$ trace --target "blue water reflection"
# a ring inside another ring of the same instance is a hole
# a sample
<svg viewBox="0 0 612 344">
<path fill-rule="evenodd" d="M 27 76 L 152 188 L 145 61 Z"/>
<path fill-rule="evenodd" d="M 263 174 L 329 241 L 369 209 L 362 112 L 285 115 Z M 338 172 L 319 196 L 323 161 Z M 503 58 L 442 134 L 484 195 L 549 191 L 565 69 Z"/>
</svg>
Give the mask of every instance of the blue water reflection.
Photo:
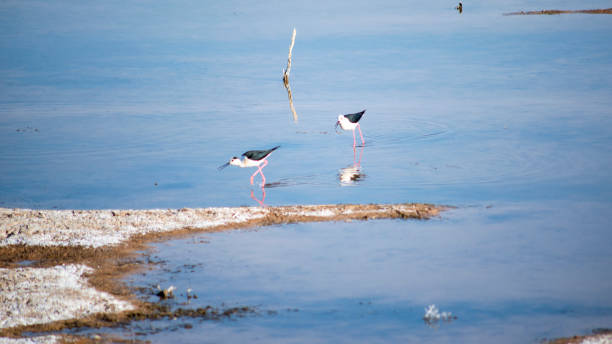
<svg viewBox="0 0 612 344">
<path fill-rule="evenodd" d="M 534 342 L 540 339 L 588 332 L 591 328 L 607 326 L 612 319 L 612 280 L 609 266 L 612 256 L 608 246 L 612 235 L 605 227 L 612 217 L 600 213 L 606 210 L 592 204 L 556 202 L 551 205 L 497 204 L 493 206 L 458 209 L 439 219 L 423 222 L 392 220 L 369 222 L 302 224 L 204 235 L 157 244 L 153 260 L 164 262 L 160 268 L 133 278 L 132 283 L 139 285 L 175 285 L 180 294 L 171 304 L 186 302 L 185 291 L 189 288 L 199 297 L 189 301 L 189 307 L 248 305 L 258 307 L 258 315 L 179 331 L 188 340 L 205 333 L 211 342 L 222 338 L 232 331 L 231 338 L 269 342 L 280 336 L 290 342 L 396 342 L 400 341 L 437 342 L 497 342 L 501 343 Z M 424 307 L 432 303 L 458 317 L 455 321 L 439 323 L 434 330 L 423 323 Z M 157 334 L 149 338 L 164 340 L 169 335 Z M 172 323 L 158 322 L 156 326 L 168 328 Z"/>
<path fill-rule="evenodd" d="M 429 201 L 455 204 L 476 201 L 575 197 L 608 201 L 611 197 L 609 142 L 611 47 L 609 16 L 580 15 L 550 16 L 501 16 L 506 12 L 531 6 L 519 0 L 496 5 L 479 1 L 466 6 L 461 16 L 445 1 L 423 3 L 397 2 L 381 6 L 368 2 L 342 3 L 256 5 L 237 2 L 207 4 L 184 2 L 176 4 L 104 3 L 94 7 L 84 4 L 21 2 L 3 2 L 0 68 L 0 205 L 45 208 L 154 208 L 252 204 L 242 170 L 219 173 L 214 169 L 233 152 L 282 145 L 267 169 L 272 182 L 288 185 L 268 192 L 269 205 L 296 203 Z M 369 144 L 363 168 L 369 175 L 357 188 L 339 188 L 337 174 L 351 153 L 346 136 L 332 133 L 336 115 L 364 108 L 369 110 L 361 121 Z M 293 25 L 298 28 L 291 79 L 295 105 L 301 120 L 294 124 L 280 78 Z M 574 8 L 573 2 L 549 2 L 552 7 Z M 605 6 L 605 1 L 593 1 L 583 7 Z M 17 131 L 25 127 L 37 128 L 36 132 Z"/>
</svg>

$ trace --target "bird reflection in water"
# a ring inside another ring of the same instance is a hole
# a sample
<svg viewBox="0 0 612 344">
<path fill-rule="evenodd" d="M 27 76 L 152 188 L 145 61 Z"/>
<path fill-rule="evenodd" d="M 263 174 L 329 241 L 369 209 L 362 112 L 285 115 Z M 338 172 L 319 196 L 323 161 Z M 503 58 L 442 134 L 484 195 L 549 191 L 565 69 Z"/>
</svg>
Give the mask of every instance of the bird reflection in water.
<svg viewBox="0 0 612 344">
<path fill-rule="evenodd" d="M 263 207 L 267 207 L 267 205 L 265 203 L 266 194 L 265 189 L 265 185 L 262 185 L 261 189 L 262 193 L 262 196 L 261 200 L 256 197 L 253 190 L 251 190 L 251 195 L 250 195 L 252 199 L 259 203 L 259 205 Z"/>
<path fill-rule="evenodd" d="M 364 179 L 366 175 L 362 173 L 361 168 L 361 158 L 362 160 L 364 145 L 359 150 L 358 155 L 356 149 L 353 149 L 354 154 L 354 158 L 353 165 L 343 168 L 339 170 L 339 178 L 341 186 L 348 186 L 355 185 L 359 182 Z"/>
</svg>

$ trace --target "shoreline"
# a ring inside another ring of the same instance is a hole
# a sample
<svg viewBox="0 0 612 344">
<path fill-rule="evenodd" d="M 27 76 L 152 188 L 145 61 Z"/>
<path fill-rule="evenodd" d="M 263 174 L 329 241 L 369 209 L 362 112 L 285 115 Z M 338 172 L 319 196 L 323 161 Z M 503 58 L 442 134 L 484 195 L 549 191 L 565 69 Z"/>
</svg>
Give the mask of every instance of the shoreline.
<svg viewBox="0 0 612 344">
<path fill-rule="evenodd" d="M 348 204 L 283 206 L 262 208 L 258 207 L 225 207 L 139 210 L 41 210 L 0 208 L 0 247 L 23 245 L 28 246 L 41 246 L 84 247 L 97 248 L 120 245 L 137 237 L 156 236 L 181 232 L 209 232 L 286 223 L 377 219 L 382 218 L 409 218 L 422 219 L 437 216 L 439 212 L 450 207 L 418 203 L 405 203 L 403 204 L 372 204 L 354 205 Z"/>
<path fill-rule="evenodd" d="M 601 9 L 579 10 L 544 10 L 526 11 L 512 12 L 503 14 L 504 16 L 517 15 L 549 15 L 572 14 L 612 14 L 612 8 L 608 8 L 606 9 Z"/>
<path fill-rule="evenodd" d="M 23 338 L 23 332 L 48 332 L 69 328 L 114 326 L 136 320 L 182 317 L 193 317 L 209 319 L 237 316 L 257 311 L 249 307 L 181 309 L 172 311 L 159 303 L 145 302 L 137 298 L 134 291 L 120 279 L 152 264 L 145 252 L 149 243 L 204 232 L 213 232 L 301 222 L 344 221 L 382 219 L 431 219 L 452 207 L 415 203 L 398 204 L 334 205 L 308 205 L 259 208 L 255 207 L 135 210 L 45 210 L 0 208 L 0 287 L 10 291 L 1 297 L 0 320 L 0 337 Z M 20 283 L 28 288 L 19 288 Z"/>
<path fill-rule="evenodd" d="M 159 302 L 146 302 L 137 298 L 135 289 L 126 285 L 121 278 L 155 264 L 146 253 L 149 243 L 205 232 L 213 232 L 301 222 L 344 221 L 382 219 L 431 219 L 454 207 L 415 203 L 398 204 L 336 205 L 310 205 L 261 208 L 254 207 L 134 210 L 45 210 L 0 208 L 0 289 L 4 290 L 0 298 L 0 344 L 45 343 L 58 343 L 75 340 L 80 343 L 98 342 L 107 338 L 60 334 L 36 336 L 32 334 L 84 327 L 96 328 L 118 326 L 139 320 L 184 318 L 219 319 L 257 313 L 257 309 L 245 306 L 222 309 L 211 307 L 172 310 Z M 612 330 L 605 329 L 592 334 L 547 340 L 552 344 L 589 343 L 600 344 L 612 342 Z"/>
</svg>

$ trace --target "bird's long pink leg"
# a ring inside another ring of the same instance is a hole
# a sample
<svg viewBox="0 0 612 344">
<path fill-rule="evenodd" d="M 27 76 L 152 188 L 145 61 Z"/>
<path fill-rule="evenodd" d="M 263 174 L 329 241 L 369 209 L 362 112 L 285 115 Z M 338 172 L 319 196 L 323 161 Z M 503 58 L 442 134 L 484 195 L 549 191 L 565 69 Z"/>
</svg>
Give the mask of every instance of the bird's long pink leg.
<svg viewBox="0 0 612 344">
<path fill-rule="evenodd" d="M 353 135 L 354 141 L 353 148 L 357 147 L 356 146 L 356 142 L 355 131 L 353 128 Z"/>
<path fill-rule="evenodd" d="M 262 170 L 268 163 L 268 162 L 266 159 L 263 164 L 260 168 L 260 174 L 262 178 L 262 188 L 264 187 L 266 183 L 266 179 L 264 175 Z"/>
<path fill-rule="evenodd" d="M 365 143 L 362 133 L 361 128 L 360 130 L 360 126 L 358 123 L 357 126 L 359 129 L 360 136 L 362 141 L 362 145 L 366 144 Z"/>
<path fill-rule="evenodd" d="M 257 171 L 250 177 L 250 184 L 252 185 L 254 182 L 254 178 L 257 174 L 261 172 L 261 167 L 258 167 Z"/>
<path fill-rule="evenodd" d="M 265 185 L 265 177 L 262 170 L 268 163 L 268 161 L 266 160 L 264 160 L 263 164 L 259 166 L 257 171 L 252 175 L 250 181 L 252 185 L 253 183 L 253 178 L 259 173 L 261 174 L 263 182 L 263 185 Z"/>
</svg>

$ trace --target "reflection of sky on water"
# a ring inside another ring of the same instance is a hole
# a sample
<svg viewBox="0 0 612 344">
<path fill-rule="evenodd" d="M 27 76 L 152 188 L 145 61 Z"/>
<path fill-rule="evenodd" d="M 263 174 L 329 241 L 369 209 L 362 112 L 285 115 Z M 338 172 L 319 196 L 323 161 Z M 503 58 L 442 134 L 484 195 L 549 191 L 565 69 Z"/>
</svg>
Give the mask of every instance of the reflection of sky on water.
<svg viewBox="0 0 612 344">
<path fill-rule="evenodd" d="M 191 308 L 209 305 L 257 305 L 261 315 L 273 310 L 276 315 L 263 315 L 217 324 L 207 324 L 182 334 L 188 337 L 194 333 L 206 333 L 211 340 L 221 338 L 228 329 L 233 329 L 232 339 L 247 336 L 265 342 L 281 335 L 291 340 L 353 341 L 370 342 L 375 339 L 392 343 L 409 337 L 415 342 L 445 342 L 451 337 L 460 342 L 496 342 L 500 343 L 533 342 L 543 338 L 587 332 L 592 328 L 607 326 L 612 318 L 612 301 L 609 263 L 612 257 L 609 247 L 610 234 L 606 227 L 611 215 L 595 216 L 608 208 L 595 204 L 555 202 L 545 206 L 534 203 L 465 208 L 453 211 L 443 218 L 424 222 L 390 220 L 370 222 L 303 224 L 204 235 L 158 244 L 154 259 L 165 262 L 160 269 L 135 278 L 139 285 L 173 284 L 182 292 L 191 287 L 198 298 L 190 301 Z M 450 323 L 439 323 L 438 330 L 433 331 L 423 324 L 424 307 L 434 303 L 457 316 L 457 320 Z"/>
<path fill-rule="evenodd" d="M 267 169 L 271 183 L 283 180 L 292 187 L 278 187 L 267 196 L 269 204 L 337 202 L 423 201 L 453 203 L 501 199 L 571 198 L 610 200 L 609 112 L 610 58 L 609 16 L 578 15 L 517 17 L 500 14 L 531 6 L 519 1 L 495 5 L 480 1 L 467 5 L 460 16 L 446 1 L 426 2 L 398 2 L 380 6 L 372 2 L 304 4 L 183 3 L 169 5 L 107 2 L 93 6 L 77 3 L 3 2 L 0 67 L 0 190 L 4 206 L 61 207 L 171 207 L 251 204 L 245 170 L 218 172 L 213 168 L 236 152 L 281 144 Z M 337 189 L 337 170 L 350 164 L 350 147 L 344 147 L 348 136 L 332 134 L 336 115 L 364 108 L 369 109 L 361 123 L 370 145 L 362 166 L 369 178 L 357 188 Z M 293 124 L 281 78 L 293 24 L 298 28 L 291 79 L 293 97 L 301 122 Z M 605 2 L 594 1 L 580 6 L 605 8 Z M 574 8 L 575 3 L 547 3 L 553 7 Z M 28 125 L 40 129 L 37 133 L 15 131 Z"/>
<path fill-rule="evenodd" d="M 597 211 L 606 210 L 592 204 L 576 204 L 569 212 L 564 203 L 555 202 L 552 207 L 530 204 L 532 210 L 526 210 L 522 205 L 508 204 L 486 208 L 478 207 L 455 210 L 442 219 L 423 222 L 394 220 L 324 224 L 301 224 L 207 235 L 160 244 L 156 256 L 171 267 L 191 264 L 201 266 L 195 273 L 182 272 L 190 281 L 180 279 L 175 283 L 192 283 L 178 286 L 182 291 L 190 287 L 201 297 L 195 302 L 219 304 L 233 299 L 240 304 L 261 304 L 260 298 L 280 295 L 283 303 L 315 303 L 337 298 L 377 298 L 378 302 L 410 301 L 418 305 L 434 303 L 447 304 L 462 302 L 482 305 L 523 298 L 555 303 L 560 301 L 594 307 L 599 306 L 612 309 L 612 296 L 608 292 L 612 286 L 612 280 L 601 275 L 607 271 L 612 254 L 607 248 L 608 242 L 600 240 L 611 235 L 601 226 L 610 218 L 588 219 Z M 161 279 L 176 279 L 159 271 L 151 274 Z M 267 300 L 262 304 L 275 304 L 275 300 Z M 201 244 L 199 238 L 205 238 L 207 243 Z M 241 279 L 250 283 L 238 283 Z"/>
</svg>

